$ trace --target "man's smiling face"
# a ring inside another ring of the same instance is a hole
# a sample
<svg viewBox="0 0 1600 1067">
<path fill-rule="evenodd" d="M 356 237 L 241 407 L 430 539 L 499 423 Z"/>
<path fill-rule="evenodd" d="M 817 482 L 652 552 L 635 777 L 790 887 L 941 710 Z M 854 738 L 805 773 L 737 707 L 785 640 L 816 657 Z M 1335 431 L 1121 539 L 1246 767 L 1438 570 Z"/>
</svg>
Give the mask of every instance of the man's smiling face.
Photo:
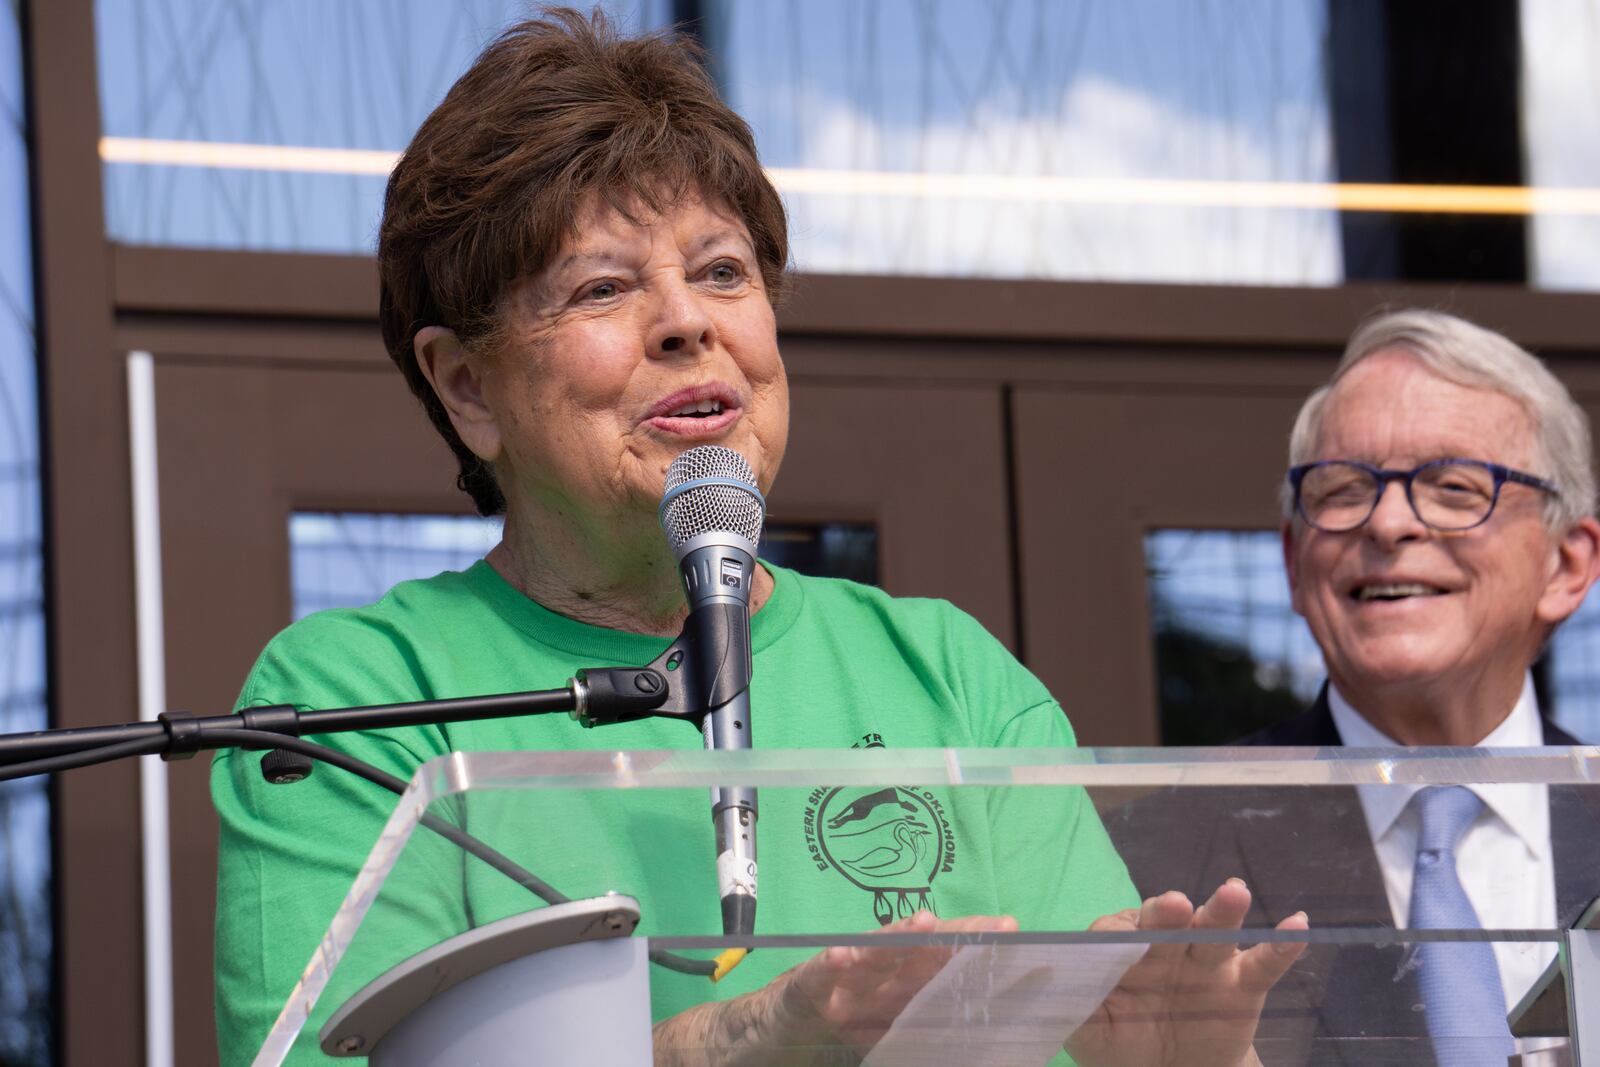
<svg viewBox="0 0 1600 1067">
<path fill-rule="evenodd" d="M 1517 685 L 1551 627 L 1569 610 L 1546 594 L 1559 565 L 1561 539 L 1547 531 L 1542 492 L 1507 482 L 1488 522 L 1470 530 L 1448 533 L 1430 529 L 1413 514 L 1400 481 L 1389 483 L 1368 523 L 1346 533 L 1326 533 L 1295 519 L 1284 531 L 1285 551 L 1295 611 L 1305 617 L 1325 657 L 1333 683 L 1361 707 L 1359 695 L 1397 686 L 1458 687 L 1462 693 L 1487 692 Z M 1350 459 L 1389 469 L 1409 469 L 1432 460 L 1452 457 L 1484 460 L 1545 477 L 1531 417 L 1520 402 L 1504 394 L 1445 381 L 1407 350 L 1395 348 L 1368 357 L 1346 374 L 1327 399 L 1313 460 Z"/>
</svg>

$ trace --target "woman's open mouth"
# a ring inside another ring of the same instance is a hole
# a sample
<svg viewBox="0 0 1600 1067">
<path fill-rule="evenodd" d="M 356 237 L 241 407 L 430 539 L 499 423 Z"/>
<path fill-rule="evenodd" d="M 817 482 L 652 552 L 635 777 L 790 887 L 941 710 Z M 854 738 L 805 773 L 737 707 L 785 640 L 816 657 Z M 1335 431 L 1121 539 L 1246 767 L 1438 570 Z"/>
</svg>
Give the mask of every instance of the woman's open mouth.
<svg viewBox="0 0 1600 1067">
<path fill-rule="evenodd" d="M 676 436 L 699 437 L 715 436 L 735 423 L 743 412 L 730 390 L 717 384 L 679 391 L 656 405 L 646 423 L 661 432 Z"/>
</svg>

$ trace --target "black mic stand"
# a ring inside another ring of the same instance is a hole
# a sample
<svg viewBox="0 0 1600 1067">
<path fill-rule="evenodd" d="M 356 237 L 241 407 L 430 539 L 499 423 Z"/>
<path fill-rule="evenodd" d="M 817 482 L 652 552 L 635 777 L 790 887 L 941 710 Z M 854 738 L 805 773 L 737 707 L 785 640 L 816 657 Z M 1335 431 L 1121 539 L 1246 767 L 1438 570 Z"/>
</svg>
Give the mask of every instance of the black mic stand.
<svg viewBox="0 0 1600 1067">
<path fill-rule="evenodd" d="M 0 735 L 0 781 L 58 772 L 134 756 L 158 755 L 165 761 L 188 759 L 200 751 L 231 747 L 268 750 L 261 762 L 262 775 L 273 784 L 291 784 L 309 775 L 313 759 L 335 765 L 400 795 L 408 783 L 337 750 L 302 739 L 307 735 L 451 723 L 524 715 L 568 712 L 585 728 L 660 716 L 700 724 L 706 713 L 699 685 L 683 667 L 696 641 L 725 639 L 731 621 L 721 621 L 720 612 L 693 612 L 682 634 L 647 667 L 579 669 L 567 688 L 300 712 L 290 704 L 249 708 L 228 715 L 196 716 L 183 712 L 163 712 L 156 721 Z M 503 855 L 445 821 L 424 812 L 421 822 L 552 905 L 571 899 Z M 714 961 L 690 959 L 660 950 L 650 950 L 651 961 L 674 971 L 720 979 L 743 957 L 724 954 Z"/>
<path fill-rule="evenodd" d="M 100 727 L 48 730 L 0 736 L 0 781 L 96 763 L 126 755 L 157 754 L 168 760 L 189 758 L 199 751 L 240 745 L 239 739 L 227 736 L 243 730 L 262 735 L 257 746 L 270 748 L 270 734 L 285 737 L 470 721 L 520 715 L 570 712 L 587 726 L 642 717 L 669 702 L 681 703 L 661 673 L 649 667 L 582 670 L 567 688 L 506 694 L 301 712 L 288 705 L 251 708 L 227 715 L 195 716 L 182 712 L 165 712 L 157 720 Z"/>
</svg>

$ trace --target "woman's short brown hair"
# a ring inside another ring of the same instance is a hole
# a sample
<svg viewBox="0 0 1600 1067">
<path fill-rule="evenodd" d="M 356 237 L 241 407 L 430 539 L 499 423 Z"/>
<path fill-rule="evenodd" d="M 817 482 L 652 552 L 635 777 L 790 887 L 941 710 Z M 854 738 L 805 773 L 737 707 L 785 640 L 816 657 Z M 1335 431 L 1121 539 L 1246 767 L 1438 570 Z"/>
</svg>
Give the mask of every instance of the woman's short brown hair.
<svg viewBox="0 0 1600 1067">
<path fill-rule="evenodd" d="M 674 34 L 621 38 L 598 10 L 588 18 L 570 9 L 556 9 L 507 29 L 482 53 L 421 126 L 389 178 L 379 236 L 380 316 L 384 345 L 460 463 L 459 485 L 486 516 L 504 510 L 504 498 L 491 469 L 463 444 L 417 363 L 413 342 L 418 331 L 432 324 L 452 329 L 464 345 L 490 349 L 500 341 L 500 299 L 508 283 L 541 270 L 575 228 L 576 213 L 594 192 L 625 213 L 637 206 L 657 212 L 691 194 L 728 205 L 747 224 L 770 299 L 780 296 L 788 254 L 786 221 L 781 200 L 760 166 L 751 129 L 719 99 L 697 46 Z"/>
</svg>

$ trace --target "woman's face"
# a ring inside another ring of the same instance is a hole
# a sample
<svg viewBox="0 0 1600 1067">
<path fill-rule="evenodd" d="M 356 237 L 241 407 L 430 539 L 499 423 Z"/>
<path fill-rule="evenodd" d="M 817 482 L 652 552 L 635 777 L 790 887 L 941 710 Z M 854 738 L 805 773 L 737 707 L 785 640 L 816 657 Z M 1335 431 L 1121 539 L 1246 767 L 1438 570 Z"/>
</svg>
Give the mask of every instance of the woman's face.
<svg viewBox="0 0 1600 1067">
<path fill-rule="evenodd" d="M 735 449 L 748 460 L 764 493 L 770 487 L 785 452 L 788 418 L 787 382 L 777 347 L 775 320 L 747 229 L 737 214 L 693 198 L 654 216 L 640 208 L 632 222 L 596 196 L 579 215 L 576 231 L 543 271 L 512 286 L 501 307 L 507 326 L 505 344 L 483 364 L 482 399 L 492 416 L 497 447 L 491 459 L 513 515 L 529 507 L 584 522 L 659 503 L 666 467 L 685 448 L 712 443 Z"/>
</svg>

